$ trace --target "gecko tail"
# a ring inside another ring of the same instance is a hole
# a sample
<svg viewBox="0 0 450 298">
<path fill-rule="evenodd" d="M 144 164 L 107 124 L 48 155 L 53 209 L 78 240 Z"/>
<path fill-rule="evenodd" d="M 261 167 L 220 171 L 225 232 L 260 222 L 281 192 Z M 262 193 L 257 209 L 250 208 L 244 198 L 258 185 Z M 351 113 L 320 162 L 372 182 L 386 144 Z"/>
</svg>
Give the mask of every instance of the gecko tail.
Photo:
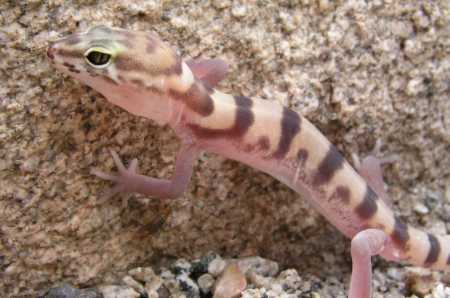
<svg viewBox="0 0 450 298">
<path fill-rule="evenodd" d="M 391 260 L 404 261 L 411 264 L 432 269 L 450 271 L 450 235 L 445 235 L 441 236 L 425 232 L 410 226 L 406 226 L 404 241 L 403 245 L 400 248 L 397 241 L 391 237 L 390 240 L 381 254 L 386 259 Z"/>
<path fill-rule="evenodd" d="M 391 208 L 392 202 L 385 189 L 381 166 L 383 163 L 395 161 L 397 157 L 393 156 L 380 159 L 375 156 L 379 154 L 382 141 L 378 140 L 371 154 L 364 158 L 361 163 L 356 155 L 354 160 L 359 173 L 373 190 L 381 200 L 377 200 L 377 210 L 383 210 L 382 214 L 390 214 L 385 222 L 379 221 L 377 226 L 382 226 L 385 233 L 390 236 L 381 255 L 390 260 L 403 261 L 419 266 L 443 270 L 450 271 L 450 235 L 445 235 L 439 236 L 419 230 L 402 222 L 399 218 L 395 216 Z"/>
</svg>

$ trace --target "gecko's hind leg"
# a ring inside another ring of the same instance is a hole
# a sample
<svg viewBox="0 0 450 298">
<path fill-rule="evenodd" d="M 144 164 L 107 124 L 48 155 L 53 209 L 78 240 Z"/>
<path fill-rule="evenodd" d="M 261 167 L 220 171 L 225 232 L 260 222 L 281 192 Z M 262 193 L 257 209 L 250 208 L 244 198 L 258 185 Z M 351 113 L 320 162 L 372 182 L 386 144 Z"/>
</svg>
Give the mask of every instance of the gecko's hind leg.
<svg viewBox="0 0 450 298">
<path fill-rule="evenodd" d="M 189 67 L 193 73 L 195 77 L 213 89 L 221 80 L 223 80 L 229 71 L 228 63 L 224 60 L 215 58 L 216 59 L 209 59 L 199 58 L 195 59 L 186 61 L 186 63 Z"/>
<path fill-rule="evenodd" d="M 379 254 L 384 248 L 388 238 L 385 232 L 375 229 L 366 229 L 356 234 L 353 238 L 351 242 L 352 270 L 349 294 L 349 298 L 370 298 L 372 291 L 372 272 L 371 257 Z"/>
<path fill-rule="evenodd" d="M 392 163 L 398 160 L 398 157 L 394 155 L 381 158 L 375 157 L 380 154 L 380 150 L 383 143 L 378 139 L 374 148 L 370 154 L 361 160 L 359 158 L 356 154 L 352 154 L 352 158 L 355 166 L 359 174 L 364 178 L 367 183 L 375 192 L 388 206 L 392 206 L 392 201 L 387 194 L 385 184 L 383 179 L 382 166 L 383 164 Z"/>
<path fill-rule="evenodd" d="M 125 167 L 117 153 L 111 150 L 111 154 L 118 169 L 118 174 L 110 174 L 95 169 L 91 170 L 91 173 L 103 179 L 115 182 L 115 185 L 106 193 L 105 197 L 110 197 L 120 192 L 130 193 L 134 192 L 158 198 L 175 198 L 181 195 L 187 187 L 193 171 L 193 166 L 198 154 L 197 149 L 191 145 L 183 145 L 177 156 L 174 172 L 171 179 L 160 179 L 138 174 L 137 172 L 138 168 L 137 160 L 133 159 L 128 168 Z"/>
</svg>

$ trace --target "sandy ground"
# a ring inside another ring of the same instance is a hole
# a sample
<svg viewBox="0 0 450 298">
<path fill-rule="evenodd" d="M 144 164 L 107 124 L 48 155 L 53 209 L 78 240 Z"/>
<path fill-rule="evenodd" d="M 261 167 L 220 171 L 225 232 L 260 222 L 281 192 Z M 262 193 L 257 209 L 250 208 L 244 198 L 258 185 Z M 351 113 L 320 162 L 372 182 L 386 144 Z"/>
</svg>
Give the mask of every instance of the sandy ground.
<svg viewBox="0 0 450 298">
<path fill-rule="evenodd" d="M 88 174 L 91 168 L 115 169 L 107 150 L 114 149 L 127 161 L 138 157 L 142 173 L 167 178 L 171 173 L 178 144 L 174 133 L 147 120 L 134 117 L 106 102 L 99 94 L 56 72 L 44 58 L 48 41 L 97 24 L 113 25 L 130 29 L 156 31 L 185 57 L 221 57 L 229 62 L 232 71 L 221 85 L 223 91 L 277 101 L 300 111 L 322 130 L 346 156 L 368 154 L 377 140 L 383 141 L 382 154 L 398 156 L 399 160 L 385 168 L 385 176 L 395 209 L 402 219 L 426 230 L 441 234 L 450 233 L 450 6 L 448 1 L 330 1 L 326 0 L 246 1 L 136 1 L 132 4 L 121 4 L 127 1 L 73 1 L 52 0 L 44 1 L 0 1 L 0 291 L 8 297 L 32 297 L 63 281 L 82 287 L 115 282 L 129 269 L 140 265 L 157 266 L 161 259 L 182 257 L 193 259 L 212 251 L 227 257 L 260 255 L 278 262 L 282 268 L 296 268 L 301 276 L 314 276 L 325 287 L 332 287 L 336 297 L 344 297 L 350 274 L 349 242 L 292 191 L 270 177 L 238 163 L 207 154 L 201 156 L 188 191 L 180 199 L 163 202 L 132 195 L 126 201 L 119 196 L 103 204 L 95 204 L 108 184 Z M 409 275 L 417 276 L 411 268 L 377 259 L 375 263 L 375 297 L 409 297 L 416 291 Z M 450 282 L 450 276 L 425 271 L 431 287 Z"/>
</svg>

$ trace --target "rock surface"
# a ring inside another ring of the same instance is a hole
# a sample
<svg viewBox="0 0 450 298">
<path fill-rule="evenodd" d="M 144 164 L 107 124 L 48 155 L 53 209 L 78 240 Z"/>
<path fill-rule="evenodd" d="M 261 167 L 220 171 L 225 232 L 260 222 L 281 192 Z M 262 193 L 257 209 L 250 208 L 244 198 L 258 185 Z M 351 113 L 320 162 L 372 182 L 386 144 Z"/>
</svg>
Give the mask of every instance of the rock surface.
<svg viewBox="0 0 450 298">
<path fill-rule="evenodd" d="M 138 157 L 143 174 L 165 177 L 171 174 L 178 143 L 172 132 L 149 121 L 132 116 L 108 103 L 97 93 L 56 72 L 44 58 L 48 41 L 99 23 L 137 30 L 154 30 L 186 57 L 221 57 L 229 62 L 232 71 L 221 85 L 222 91 L 279 101 L 301 112 L 320 128 L 348 158 L 353 153 L 364 155 L 381 138 L 385 155 L 396 154 L 400 161 L 385 168 L 386 179 L 396 212 L 411 224 L 436 233 L 450 233 L 450 5 L 448 1 L 358 1 L 296 0 L 232 1 L 142 0 L 133 2 L 115 0 L 33 1 L 0 1 L 0 291 L 7 297 L 33 297 L 64 281 L 82 288 L 120 282 L 129 269 L 138 266 L 156 266 L 173 256 L 194 259 L 215 251 L 227 257 L 260 255 L 277 261 L 281 268 L 298 268 L 300 284 L 314 280 L 334 291 L 333 297 L 342 297 L 346 291 L 350 272 L 349 242 L 292 191 L 270 177 L 238 163 L 208 154 L 201 156 L 189 189 L 181 199 L 163 202 L 133 195 L 127 200 L 117 197 L 101 205 L 96 203 L 107 184 L 88 173 L 93 166 L 112 171 L 114 165 L 107 150 L 114 149 L 127 160 Z M 401 297 L 415 294 L 405 278 L 406 269 L 400 265 L 376 260 L 374 279 L 375 297 Z M 429 280 L 436 292 L 440 286 L 439 279 L 449 282 L 449 276 L 434 272 Z"/>
</svg>

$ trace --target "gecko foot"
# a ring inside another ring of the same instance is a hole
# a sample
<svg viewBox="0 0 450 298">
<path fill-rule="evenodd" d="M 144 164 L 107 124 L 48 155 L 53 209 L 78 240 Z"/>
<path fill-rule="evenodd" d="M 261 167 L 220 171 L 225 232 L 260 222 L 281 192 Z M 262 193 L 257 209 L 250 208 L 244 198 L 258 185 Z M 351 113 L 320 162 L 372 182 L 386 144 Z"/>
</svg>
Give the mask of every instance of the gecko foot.
<svg viewBox="0 0 450 298">
<path fill-rule="evenodd" d="M 381 158 L 375 157 L 380 154 L 382 143 L 379 139 L 376 143 L 374 148 L 370 154 L 361 160 L 359 158 L 356 154 L 352 155 L 353 162 L 358 172 L 365 180 L 368 184 L 375 192 L 387 205 L 392 206 L 392 201 L 388 196 L 386 191 L 385 184 L 383 179 L 382 166 L 384 164 L 392 163 L 398 160 L 398 156 L 394 155 L 389 156 Z"/>
<path fill-rule="evenodd" d="M 102 179 L 110 181 L 117 183 L 111 188 L 103 195 L 105 199 L 109 198 L 121 192 L 134 192 L 137 178 L 140 175 L 137 173 L 138 167 L 138 163 L 137 159 L 133 159 L 127 169 L 126 167 L 125 167 L 117 153 L 112 150 L 110 152 L 113 158 L 115 164 L 118 169 L 118 173 L 116 174 L 107 173 L 96 169 L 91 169 L 91 174 L 92 174 Z"/>
<path fill-rule="evenodd" d="M 380 254 L 387 242 L 388 238 L 385 232 L 375 229 L 367 229 L 357 233 L 353 238 L 351 242 L 352 272 L 349 293 L 349 298 L 370 298 L 372 291 L 372 270 L 371 257 Z"/>
<path fill-rule="evenodd" d="M 103 172 L 96 169 L 91 170 L 91 173 L 102 179 L 115 182 L 114 186 L 105 193 L 105 198 L 108 198 L 118 193 L 139 193 L 143 195 L 163 199 L 173 199 L 180 196 L 186 189 L 192 173 L 194 163 L 198 155 L 198 149 L 194 146 L 184 144 L 178 153 L 173 174 L 171 179 L 163 179 L 142 175 L 138 173 L 138 163 L 137 159 L 133 159 L 127 168 L 125 167 L 117 153 L 111 150 L 111 154 L 118 169 L 118 173 L 114 174 Z"/>
</svg>

